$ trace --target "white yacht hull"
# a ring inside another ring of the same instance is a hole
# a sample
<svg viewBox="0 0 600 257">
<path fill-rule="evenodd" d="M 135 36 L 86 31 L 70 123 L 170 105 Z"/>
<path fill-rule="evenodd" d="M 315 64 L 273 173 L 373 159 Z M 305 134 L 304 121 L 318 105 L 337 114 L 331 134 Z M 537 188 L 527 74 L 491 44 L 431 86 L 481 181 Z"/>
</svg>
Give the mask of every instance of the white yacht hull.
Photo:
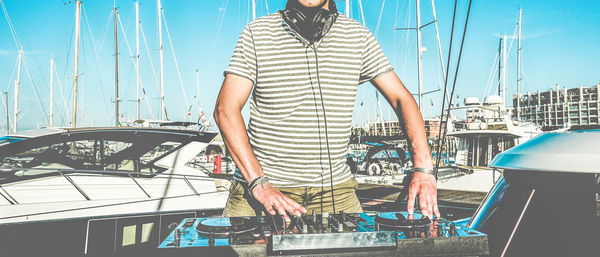
<svg viewBox="0 0 600 257">
<path fill-rule="evenodd" d="M 0 198 L 0 223 L 5 223 L 40 220 L 127 214 L 132 213 L 148 213 L 183 210 L 215 209 L 224 208 L 228 192 L 222 188 L 218 192 L 214 179 L 207 177 L 189 175 L 184 178 L 180 173 L 176 176 L 160 175 L 150 178 L 137 178 L 80 173 L 72 173 L 67 176 L 74 182 L 72 183 L 63 176 L 48 177 L 24 182 L 11 184 L 2 186 L 2 192 L 11 198 Z"/>
</svg>

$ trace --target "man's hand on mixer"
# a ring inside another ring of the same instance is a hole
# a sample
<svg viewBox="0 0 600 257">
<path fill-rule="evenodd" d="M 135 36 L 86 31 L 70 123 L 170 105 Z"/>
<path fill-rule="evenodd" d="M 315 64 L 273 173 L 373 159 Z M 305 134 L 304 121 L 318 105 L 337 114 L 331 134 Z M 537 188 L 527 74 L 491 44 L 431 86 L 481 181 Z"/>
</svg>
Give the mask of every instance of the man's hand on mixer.
<svg viewBox="0 0 600 257">
<path fill-rule="evenodd" d="M 299 216 L 307 211 L 304 207 L 293 200 L 286 196 L 277 189 L 267 182 L 260 186 L 257 186 L 252 189 L 252 194 L 256 200 L 260 202 L 265 208 L 268 213 L 272 215 L 277 215 L 275 214 L 283 215 L 286 222 L 291 221 L 286 212 Z"/>
<path fill-rule="evenodd" d="M 437 198 L 437 187 L 436 180 L 434 175 L 418 172 L 413 172 L 412 175 L 413 177 L 408 190 L 407 210 L 410 215 L 414 212 L 414 206 L 417 194 L 419 197 L 419 206 L 423 215 L 433 219 L 433 215 L 440 218 L 440 213 L 438 209 Z"/>
</svg>

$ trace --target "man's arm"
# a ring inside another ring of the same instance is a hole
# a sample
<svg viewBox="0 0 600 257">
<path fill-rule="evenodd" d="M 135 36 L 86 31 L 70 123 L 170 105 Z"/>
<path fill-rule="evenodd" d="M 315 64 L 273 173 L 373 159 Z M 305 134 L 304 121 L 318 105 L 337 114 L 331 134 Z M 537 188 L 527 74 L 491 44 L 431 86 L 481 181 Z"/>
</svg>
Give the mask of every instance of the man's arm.
<svg viewBox="0 0 600 257">
<path fill-rule="evenodd" d="M 235 163 L 246 180 L 250 182 L 264 174 L 260 165 L 249 144 L 247 133 L 241 111 L 251 92 L 253 84 L 250 80 L 243 77 L 232 74 L 227 74 L 222 86 L 215 105 L 214 118 L 220 130 L 224 141 Z M 269 183 L 266 183 L 261 186 L 255 187 L 252 192 L 255 198 L 262 204 L 271 215 L 279 214 L 284 216 L 289 221 L 286 211 L 297 216 L 306 212 L 305 208 L 283 194 Z"/>
<path fill-rule="evenodd" d="M 418 107 L 413 97 L 393 71 L 391 71 L 376 78 L 372 83 L 385 97 L 394 110 L 408 138 L 411 154 L 414 163 L 414 167 L 432 169 L 432 161 L 427 142 L 423 119 Z M 432 213 L 438 218 L 440 215 L 437 203 L 437 187 L 435 177 L 432 175 L 414 171 L 412 180 L 409 187 L 407 210 L 411 214 L 414 210 L 414 205 L 417 194 L 419 196 L 419 204 L 423 215 L 431 217 Z"/>
</svg>

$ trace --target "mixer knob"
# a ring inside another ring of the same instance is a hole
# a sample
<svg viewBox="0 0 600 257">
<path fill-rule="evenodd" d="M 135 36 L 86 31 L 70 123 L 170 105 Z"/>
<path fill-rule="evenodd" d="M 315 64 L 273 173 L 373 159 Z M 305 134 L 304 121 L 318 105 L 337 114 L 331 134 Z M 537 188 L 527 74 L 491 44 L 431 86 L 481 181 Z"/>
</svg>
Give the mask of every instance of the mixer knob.
<svg viewBox="0 0 600 257">
<path fill-rule="evenodd" d="M 179 229 L 178 228 L 175 232 L 174 236 L 174 240 L 179 241 L 181 237 L 181 230 Z"/>
<path fill-rule="evenodd" d="M 329 231 L 330 227 L 329 229 L 329 213 L 327 212 L 323 212 L 322 215 L 322 223 L 324 227 L 323 229 L 326 231 Z"/>
<path fill-rule="evenodd" d="M 302 233 L 304 234 L 308 233 L 308 228 L 307 224 L 303 223 L 302 226 Z"/>
<path fill-rule="evenodd" d="M 344 224 L 340 222 L 338 223 L 337 232 L 343 232 L 344 230 L 343 225 Z"/>
<path fill-rule="evenodd" d="M 456 232 L 456 228 L 454 223 L 450 223 L 449 226 L 448 233 L 449 231 L 449 236 L 452 237 L 454 236 Z"/>
<path fill-rule="evenodd" d="M 214 237 L 215 236 L 210 235 L 212 236 L 209 236 L 209 238 L 208 242 L 209 246 L 214 246 L 216 241 Z"/>
</svg>

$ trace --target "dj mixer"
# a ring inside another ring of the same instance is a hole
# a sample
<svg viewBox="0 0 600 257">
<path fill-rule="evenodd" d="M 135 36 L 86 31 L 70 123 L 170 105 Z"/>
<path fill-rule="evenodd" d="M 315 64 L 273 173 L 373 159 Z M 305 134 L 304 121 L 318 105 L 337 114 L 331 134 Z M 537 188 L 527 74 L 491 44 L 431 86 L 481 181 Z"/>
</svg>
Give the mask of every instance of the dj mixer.
<svg viewBox="0 0 600 257">
<path fill-rule="evenodd" d="M 238 256 L 246 255 L 251 256 L 310 254 L 352 253 L 356 254 L 378 252 L 378 255 L 393 256 L 473 256 L 488 254 L 487 235 L 441 218 L 432 220 L 417 213 L 409 215 L 405 212 L 373 212 L 359 213 L 315 214 L 310 214 L 291 218 L 291 222 L 286 223 L 282 216 L 188 218 L 183 220 L 160 245 L 161 249 L 184 248 L 193 248 L 216 249 L 226 247 L 232 248 Z"/>
</svg>

